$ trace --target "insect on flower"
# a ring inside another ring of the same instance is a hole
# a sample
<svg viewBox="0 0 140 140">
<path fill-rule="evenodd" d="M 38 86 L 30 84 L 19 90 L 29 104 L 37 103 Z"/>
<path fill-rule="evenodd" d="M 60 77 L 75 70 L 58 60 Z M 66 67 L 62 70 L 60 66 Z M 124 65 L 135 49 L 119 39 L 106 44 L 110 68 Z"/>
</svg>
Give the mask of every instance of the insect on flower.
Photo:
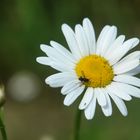
<svg viewBox="0 0 140 140">
<path fill-rule="evenodd" d="M 127 109 L 124 101 L 130 101 L 132 98 L 132 96 L 140 98 L 140 89 L 137 87 L 140 87 L 140 79 L 134 76 L 140 72 L 140 62 L 139 64 L 140 56 L 140 51 L 135 51 L 128 54 L 130 50 L 137 46 L 139 43 L 139 38 L 132 38 L 125 41 L 125 36 L 120 34 L 117 38 L 117 27 L 115 26 L 106 25 L 102 30 L 97 39 L 95 37 L 95 32 L 93 26 L 91 22 L 87 17 L 83 21 L 82 25 L 78 24 L 75 27 L 74 31 L 66 24 L 62 24 L 62 31 L 69 47 L 69 50 L 68 50 L 60 44 L 54 41 L 50 41 L 50 46 L 42 44 L 39 48 L 48 55 L 46 56 L 42 56 L 37 58 L 37 62 L 41 64 L 47 65 L 55 69 L 59 72 L 50 76 L 45 79 L 45 82 L 52 87 L 62 87 L 61 92 L 65 97 L 64 101 L 64 105 L 69 106 L 81 95 L 84 94 L 82 99 L 79 105 L 79 110 L 84 110 L 85 116 L 88 120 L 92 119 L 94 117 L 97 103 L 98 103 L 102 110 L 105 116 L 112 116 L 112 106 L 110 98 L 113 100 L 123 116 L 127 116 Z"/>
<path fill-rule="evenodd" d="M 86 78 L 83 71 L 82 70 L 83 75 L 79 77 L 79 80 L 83 83 L 88 83 L 89 81 L 90 80 Z"/>
</svg>

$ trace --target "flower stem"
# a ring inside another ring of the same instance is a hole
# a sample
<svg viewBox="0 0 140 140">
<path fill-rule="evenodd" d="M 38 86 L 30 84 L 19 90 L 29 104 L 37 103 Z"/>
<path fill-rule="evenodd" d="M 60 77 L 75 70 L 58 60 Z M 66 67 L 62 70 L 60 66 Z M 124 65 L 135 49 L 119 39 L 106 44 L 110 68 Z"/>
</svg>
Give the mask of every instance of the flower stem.
<svg viewBox="0 0 140 140">
<path fill-rule="evenodd" d="M 2 139 L 5 140 L 7 140 L 7 136 L 4 123 L 3 122 L 3 111 L 4 110 L 0 109 L 0 130 L 2 135 Z"/>
<path fill-rule="evenodd" d="M 80 133 L 81 119 L 82 111 L 78 109 L 77 112 L 75 122 L 74 136 L 74 140 L 80 140 Z"/>
</svg>

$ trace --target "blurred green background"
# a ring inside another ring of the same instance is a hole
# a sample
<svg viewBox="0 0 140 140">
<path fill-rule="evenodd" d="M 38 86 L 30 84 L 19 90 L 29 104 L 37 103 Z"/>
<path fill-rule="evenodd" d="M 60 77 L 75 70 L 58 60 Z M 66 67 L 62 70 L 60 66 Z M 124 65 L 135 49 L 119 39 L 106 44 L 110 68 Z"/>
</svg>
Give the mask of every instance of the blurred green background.
<svg viewBox="0 0 140 140">
<path fill-rule="evenodd" d="M 106 24 L 116 25 L 118 28 L 118 34 L 125 34 L 128 38 L 136 36 L 140 37 L 140 17 L 139 13 L 140 5 L 140 0 L 105 0 L 107 1 L 99 0 L 0 0 L 0 81 L 5 84 L 6 90 L 7 102 L 5 106 L 5 121 L 8 133 L 9 140 L 72 140 L 74 116 L 79 102 L 78 100 L 75 104 L 68 108 L 63 105 L 63 97 L 60 93 L 60 89 L 53 89 L 45 85 L 44 80 L 47 76 L 56 72 L 48 67 L 37 64 L 35 60 L 37 56 L 45 55 L 41 51 L 39 46 L 42 42 L 48 44 L 51 39 L 59 42 L 67 47 L 67 46 L 61 31 L 61 24 L 66 23 L 73 27 L 76 23 L 81 23 L 84 17 L 89 17 L 93 23 L 96 31 L 96 35 L 98 35 L 102 27 Z M 108 118 L 104 117 L 99 107 L 97 107 L 95 118 L 91 121 L 87 121 L 83 116 L 82 121 L 81 136 L 81 140 L 140 140 L 140 103 L 139 99 L 135 99 L 130 102 L 126 103 L 128 108 L 129 113 L 128 117 L 122 117 L 117 108 L 113 103 L 113 115 Z M 137 49 L 140 49 L 138 45 Z"/>
</svg>

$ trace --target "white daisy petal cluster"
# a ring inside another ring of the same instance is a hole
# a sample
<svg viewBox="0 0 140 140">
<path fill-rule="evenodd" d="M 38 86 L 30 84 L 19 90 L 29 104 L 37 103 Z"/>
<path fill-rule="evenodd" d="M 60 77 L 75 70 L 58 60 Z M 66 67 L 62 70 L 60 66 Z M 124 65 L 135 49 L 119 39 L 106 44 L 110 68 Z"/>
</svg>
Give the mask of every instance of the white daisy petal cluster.
<svg viewBox="0 0 140 140">
<path fill-rule="evenodd" d="M 139 44 L 139 38 L 132 38 L 125 41 L 125 36 L 120 34 L 117 38 L 117 28 L 114 26 L 106 25 L 102 30 L 99 36 L 96 41 L 95 32 L 92 24 L 88 18 L 85 18 L 82 25 L 77 24 L 74 31 L 66 24 L 62 24 L 62 31 L 64 35 L 70 50 L 68 50 L 60 44 L 54 41 L 50 41 L 50 45 L 40 45 L 41 50 L 48 56 L 43 56 L 36 59 L 38 63 L 42 64 L 47 65 L 55 69 L 59 72 L 50 76 L 46 78 L 45 82 L 52 87 L 62 87 L 61 92 L 65 97 L 64 101 L 64 105 L 69 106 L 80 96 L 82 96 L 82 99 L 79 105 L 79 109 L 84 111 L 86 118 L 89 120 L 93 118 L 95 113 L 96 105 L 98 103 L 102 110 L 105 116 L 112 116 L 112 110 L 111 97 L 124 117 L 128 114 L 124 101 L 130 101 L 132 98 L 132 96 L 140 98 L 140 79 L 134 76 L 140 72 L 140 51 L 135 51 L 128 54 L 130 50 Z"/>
</svg>

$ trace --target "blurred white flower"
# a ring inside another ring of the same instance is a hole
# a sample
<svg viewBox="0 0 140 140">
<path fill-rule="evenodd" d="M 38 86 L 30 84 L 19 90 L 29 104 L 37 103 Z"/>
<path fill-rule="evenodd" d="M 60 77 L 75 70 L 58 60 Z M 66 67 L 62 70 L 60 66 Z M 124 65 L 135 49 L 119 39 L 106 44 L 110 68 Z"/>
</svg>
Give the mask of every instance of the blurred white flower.
<svg viewBox="0 0 140 140">
<path fill-rule="evenodd" d="M 52 87 L 62 87 L 61 93 L 66 96 L 64 100 L 64 105 L 69 106 L 82 94 L 84 94 L 83 98 L 79 106 L 79 110 L 84 110 L 85 115 L 87 119 L 91 119 L 94 117 L 96 106 L 96 101 L 99 104 L 105 116 L 112 116 L 112 107 L 110 97 L 111 97 L 117 106 L 121 113 L 125 116 L 127 115 L 127 109 L 123 100 L 129 101 L 133 98 L 131 96 L 140 98 L 140 89 L 137 87 L 140 87 L 140 80 L 134 76 L 140 72 L 140 51 L 135 51 L 126 56 L 125 55 L 132 49 L 139 44 L 139 38 L 132 38 L 126 41 L 124 35 L 119 35 L 117 38 L 117 27 L 115 26 L 106 25 L 102 30 L 96 42 L 95 35 L 93 26 L 89 19 L 85 18 L 83 21 L 83 25 L 79 24 L 75 26 L 75 32 L 66 24 L 62 24 L 62 31 L 64 35 L 70 50 L 70 52 L 57 42 L 53 41 L 50 42 L 51 46 L 45 45 L 40 46 L 41 50 L 47 54 L 47 57 L 42 56 L 37 58 L 37 62 L 41 64 L 47 65 L 61 72 L 57 73 L 50 76 L 44 81 Z"/>
<path fill-rule="evenodd" d="M 5 99 L 4 86 L 2 85 L 0 85 L 0 107 L 2 107 L 5 102 L 6 99 Z"/>
<path fill-rule="evenodd" d="M 40 82 L 38 78 L 35 74 L 28 72 L 26 72 L 22 71 L 24 72 L 19 72 L 12 76 L 8 83 L 7 87 L 8 91 L 8 92 L 12 98 L 18 101 L 23 102 L 31 101 L 31 100 L 36 98 L 39 95 L 40 91 Z"/>
<path fill-rule="evenodd" d="M 43 136 L 38 140 L 53 140 L 55 139 L 51 136 L 49 135 L 45 135 Z"/>
</svg>

